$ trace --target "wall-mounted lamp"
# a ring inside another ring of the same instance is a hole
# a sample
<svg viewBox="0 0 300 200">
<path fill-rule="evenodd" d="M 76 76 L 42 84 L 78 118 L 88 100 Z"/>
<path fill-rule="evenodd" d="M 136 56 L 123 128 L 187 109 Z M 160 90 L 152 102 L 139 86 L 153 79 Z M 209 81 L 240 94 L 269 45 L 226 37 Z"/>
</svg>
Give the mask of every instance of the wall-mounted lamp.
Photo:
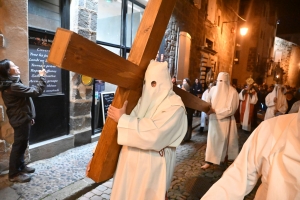
<svg viewBox="0 0 300 200">
<path fill-rule="evenodd" d="M 241 27 L 243 28 L 240 28 L 240 34 L 243 36 L 247 34 L 248 30 L 249 29 L 245 27 Z"/>
<path fill-rule="evenodd" d="M 243 36 L 247 34 L 248 30 L 248 28 L 243 26 L 243 27 L 240 28 L 240 34 Z M 221 31 L 221 35 L 223 31 L 223 27 L 224 23 L 230 23 L 239 22 L 237 21 L 229 21 L 227 22 L 222 22 Z"/>
<path fill-rule="evenodd" d="M 0 47 L 4 47 L 5 43 L 4 45 L 4 38 L 3 34 L 0 34 Z"/>
</svg>

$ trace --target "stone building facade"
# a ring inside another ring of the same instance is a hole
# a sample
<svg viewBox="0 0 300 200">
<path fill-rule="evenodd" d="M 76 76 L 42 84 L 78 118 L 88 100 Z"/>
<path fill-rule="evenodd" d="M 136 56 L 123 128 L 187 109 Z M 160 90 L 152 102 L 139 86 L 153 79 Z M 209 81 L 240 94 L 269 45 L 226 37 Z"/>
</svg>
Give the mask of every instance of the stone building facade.
<svg viewBox="0 0 300 200">
<path fill-rule="evenodd" d="M 278 37 L 291 42 L 297 44 L 295 45 L 300 45 L 300 33 L 294 33 L 292 34 L 278 34 L 277 37 Z"/>
<path fill-rule="evenodd" d="M 55 155 L 70 148 L 91 142 L 91 118 L 92 90 L 92 86 L 84 86 L 81 82 L 81 76 L 70 71 L 70 122 L 69 126 L 70 133 L 68 139 L 64 138 L 50 144 L 42 144 L 39 149 L 35 148 L 30 150 L 32 157 L 31 161 L 50 157 Z M 0 60 L 7 58 L 13 61 L 20 67 L 21 75 L 24 84 L 28 85 L 29 76 L 28 57 L 28 20 L 39 22 L 34 14 L 28 13 L 28 2 L 23 0 L 21 4 L 19 1 L 0 1 L 0 13 L 1 19 L 6 19 L 0 22 L 0 32 L 3 37 L 4 42 L 0 49 Z M 96 41 L 97 8 L 98 0 L 75 1 L 74 0 L 71 5 L 72 10 L 71 27 L 73 31 L 91 40 Z M 8 169 L 8 161 L 13 140 L 13 130 L 9 123 L 2 98 L 0 98 L 1 121 L 0 146 L 0 172 L 4 170 Z M 39 27 L 44 25 L 45 22 L 37 24 Z M 30 160 L 29 154 L 27 154 L 27 161 Z M 10 9 L 14 9 L 14 12 L 9 12 Z M 54 23 L 49 24 L 56 28 Z M 25 16 L 20 18 L 20 15 Z M 36 145 L 31 145 L 35 147 Z"/>
<path fill-rule="evenodd" d="M 28 43 L 27 6 L 27 1 L 23 1 L 13 0 L 10 1 L 0 0 L 0 31 L 2 43 L 0 46 L 0 60 L 7 58 L 8 59 L 13 60 L 16 65 L 20 66 L 20 71 L 22 75 L 24 84 L 28 84 L 28 79 L 24 78 L 28 76 Z M 9 157 L 11 149 L 11 146 L 14 140 L 13 133 L 13 129 L 10 125 L 5 111 L 5 106 L 1 96 L 0 101 L 0 121 L 0 125 L 1 129 L 0 134 L 0 172 L 7 169 L 9 161 Z M 4 184 L 4 180 L 0 176 L 0 189 L 2 184 Z M 29 155 L 27 150 L 26 155 L 26 161 L 29 161 Z M 11 12 L 12 9 L 15 12 Z"/>
<path fill-rule="evenodd" d="M 286 40 L 285 40 L 278 37 L 275 38 L 274 49 L 274 63 L 270 66 L 269 73 L 269 82 L 273 81 L 274 75 L 274 71 L 276 66 L 280 66 L 284 73 L 282 78 L 282 82 L 284 85 L 288 85 L 292 87 L 300 87 L 300 69 L 299 65 L 300 61 L 300 46 L 296 44 Z"/>
<path fill-rule="evenodd" d="M 191 37 L 191 44 L 189 64 L 189 77 L 193 83 L 196 78 L 200 79 L 204 87 L 205 85 L 206 73 L 211 69 L 214 73 L 214 77 L 215 79 L 219 71 L 225 71 L 231 74 L 232 70 L 237 24 L 235 23 L 230 23 L 226 24 L 222 22 L 237 21 L 237 17 L 236 12 L 238 12 L 240 0 L 233 0 L 224 2 L 219 0 L 202 0 L 200 5 L 198 4 L 195 5 L 193 1 L 187 0 L 182 1 L 177 1 L 170 22 L 166 31 L 166 49 L 165 47 L 167 62 L 168 60 L 171 75 L 176 74 L 176 58 L 176 51 L 178 51 L 178 38 L 179 32 L 187 32 Z"/>
<path fill-rule="evenodd" d="M 16 65 L 20 66 L 20 71 L 25 84 L 28 84 L 28 28 L 27 15 L 28 17 L 27 8 L 27 1 L 23 1 L 13 0 L 10 1 L 0 0 L 0 33 L 2 36 L 3 43 L 0 47 L 0 60 L 7 58 L 8 59 L 13 60 Z M 0 172 L 7 169 L 11 149 L 11 145 L 13 142 L 13 129 L 10 125 L 5 111 L 5 106 L 1 96 L 0 101 L 0 117 L 1 121 L 0 124 L 1 128 L 0 137 Z M 27 155 L 27 160 L 29 158 Z M 1 177 L 0 182 L 2 182 Z M 11 10 L 13 7 L 13 11 Z"/>
<path fill-rule="evenodd" d="M 231 0 L 224 2 L 220 0 L 207 0 L 197 1 L 196 6 L 193 0 L 177 0 L 176 4 L 165 35 L 165 59 L 169 62 L 170 74 L 176 74 L 176 68 L 178 45 L 178 37 L 181 32 L 187 32 L 191 37 L 191 41 L 188 76 L 193 82 L 195 78 L 200 78 L 204 86 L 205 84 L 206 74 L 210 69 L 214 72 L 216 77 L 218 72 L 223 71 L 232 72 L 232 62 L 233 58 L 237 25 L 234 23 L 227 24 L 223 26 L 223 22 L 238 20 L 235 13 L 239 7 L 239 0 Z M 69 132 L 65 136 L 45 141 L 34 145 L 30 145 L 31 161 L 47 158 L 55 155 L 70 148 L 91 142 L 97 140 L 98 136 L 92 136 L 91 129 L 91 123 L 92 117 L 91 112 L 92 98 L 94 94 L 92 85 L 87 86 L 82 84 L 81 75 L 73 72 L 69 72 L 69 100 L 68 104 L 69 114 Z M 28 53 L 28 21 L 35 18 L 30 12 L 28 13 L 28 1 L 24 1 L 10 0 L 11 1 L 0 0 L 0 18 L 5 20 L 0 20 L 0 55 L 0 60 L 7 58 L 14 61 L 17 65 L 21 66 L 21 77 L 24 83 L 28 86 L 29 78 Z M 95 42 L 96 38 L 98 0 L 71 0 L 70 3 L 70 30 L 71 30 Z M 1 128 L 0 137 L 0 172 L 8 168 L 8 160 L 10 152 L 10 148 L 13 141 L 13 130 L 10 126 L 5 111 L 5 107 L 0 97 L 0 124 Z M 44 26 L 46 22 L 39 25 Z"/>
<path fill-rule="evenodd" d="M 271 61 L 274 50 L 273 50 L 276 33 L 277 25 L 277 14 L 275 9 L 271 3 L 267 0 L 256 0 L 252 1 L 248 0 L 242 0 L 241 3 L 239 15 L 246 20 L 245 24 L 247 25 L 248 29 L 248 33 L 244 36 L 238 36 L 237 39 L 235 52 L 233 74 L 232 78 L 234 83 L 241 86 L 245 84 L 246 79 L 251 76 L 258 84 L 265 82 L 267 78 L 267 69 Z"/>
<path fill-rule="evenodd" d="M 84 144 L 91 142 L 91 109 L 93 90 L 92 85 L 86 86 L 82 83 L 81 79 L 81 75 L 70 71 L 70 134 L 73 134 L 75 136 L 75 140 L 74 145 L 76 146 Z M 71 2 L 70 22 L 70 30 L 71 30 L 96 43 L 97 16 L 98 4 L 98 0 L 75 0 Z"/>
</svg>

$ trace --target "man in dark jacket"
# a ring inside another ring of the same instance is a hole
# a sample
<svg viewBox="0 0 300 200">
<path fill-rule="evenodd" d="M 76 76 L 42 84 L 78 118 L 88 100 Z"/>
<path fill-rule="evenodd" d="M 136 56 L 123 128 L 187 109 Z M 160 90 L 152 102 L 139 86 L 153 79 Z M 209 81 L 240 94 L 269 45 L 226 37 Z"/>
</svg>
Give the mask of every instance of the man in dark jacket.
<svg viewBox="0 0 300 200">
<path fill-rule="evenodd" d="M 24 160 L 24 154 L 28 144 L 30 129 L 34 123 L 35 113 L 35 109 L 31 97 L 36 97 L 42 94 L 46 86 L 45 78 L 46 72 L 44 69 L 39 71 L 40 78 L 37 85 L 30 87 L 23 85 L 20 79 L 19 74 L 20 74 L 19 67 L 15 65 L 12 61 L 6 59 L 1 61 L 0 62 L 0 89 L 4 103 L 8 110 L 6 110 L 10 123 L 14 130 L 14 142 L 12 146 L 9 163 L 9 180 L 12 182 L 27 182 L 31 180 L 31 177 L 26 173 L 32 173 L 36 170 L 34 168 L 26 166 Z"/>
</svg>

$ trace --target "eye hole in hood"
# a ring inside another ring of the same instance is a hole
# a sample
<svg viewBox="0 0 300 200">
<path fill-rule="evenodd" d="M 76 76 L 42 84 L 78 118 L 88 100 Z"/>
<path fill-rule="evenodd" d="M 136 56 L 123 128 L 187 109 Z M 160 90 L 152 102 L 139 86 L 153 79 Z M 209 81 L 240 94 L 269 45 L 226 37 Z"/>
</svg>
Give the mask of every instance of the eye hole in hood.
<svg viewBox="0 0 300 200">
<path fill-rule="evenodd" d="M 156 81 L 152 81 L 151 84 L 152 87 L 156 87 Z"/>
</svg>

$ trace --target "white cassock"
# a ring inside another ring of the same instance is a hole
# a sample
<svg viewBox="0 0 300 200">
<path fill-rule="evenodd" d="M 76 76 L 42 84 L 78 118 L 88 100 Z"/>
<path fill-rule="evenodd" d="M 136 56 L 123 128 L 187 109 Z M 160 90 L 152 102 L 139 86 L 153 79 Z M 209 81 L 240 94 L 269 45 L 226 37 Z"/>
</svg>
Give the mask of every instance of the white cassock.
<svg viewBox="0 0 300 200">
<path fill-rule="evenodd" d="M 282 115 L 262 122 L 257 129 L 255 129 L 244 145 L 239 155 L 232 165 L 226 170 L 220 180 L 215 183 L 202 198 L 202 200 L 210 200 L 214 199 L 227 200 L 242 200 L 254 187 L 260 176 L 262 183 L 256 193 L 255 200 L 296 200 L 300 199 L 300 109 L 297 113 Z"/>
<path fill-rule="evenodd" d="M 250 104 L 254 105 L 256 104 L 258 100 L 257 94 L 256 92 L 250 97 L 249 93 L 247 96 L 245 104 L 245 108 L 243 117 L 243 121 L 241 121 L 242 129 L 247 131 L 251 131 L 251 119 L 249 119 L 250 115 Z M 247 95 L 243 95 L 244 88 L 239 94 L 239 98 L 242 102 L 240 104 L 240 113 L 242 113 L 242 109 L 243 101 L 245 101 L 245 96 Z M 254 109 L 254 107 L 253 107 L 251 112 L 253 112 Z M 252 115 L 252 116 L 256 114 L 258 113 L 253 113 Z"/>
<path fill-rule="evenodd" d="M 187 130 L 187 119 L 184 107 L 180 97 L 175 94 L 172 89 L 172 85 L 166 62 L 159 62 L 151 61 L 145 75 L 145 81 L 142 96 L 134 109 L 130 115 L 122 115 L 118 123 L 118 144 L 123 145 L 120 153 L 116 171 L 114 177 L 111 199 L 116 200 L 163 200 L 171 182 L 176 161 L 176 148 L 181 142 Z M 151 86 L 152 81 L 156 81 L 156 87 Z"/>
<path fill-rule="evenodd" d="M 201 116 L 200 127 L 204 127 L 203 131 L 207 131 L 208 127 L 206 123 L 206 120 L 207 116 L 205 112 L 201 112 Z M 207 88 L 207 91 L 206 89 L 204 93 L 203 93 L 201 98 L 202 100 L 207 102 L 207 99 L 209 91 Z"/>
<path fill-rule="evenodd" d="M 276 110 L 283 114 L 287 111 L 288 107 L 288 104 L 285 96 L 281 90 L 281 87 L 283 86 L 277 85 L 276 84 L 272 92 L 267 95 L 265 99 L 266 105 L 268 107 L 266 112 L 264 120 L 271 119 L 269 118 L 275 117 L 275 112 Z M 277 101 L 275 104 L 274 99 L 276 97 L 277 97 Z"/>
<path fill-rule="evenodd" d="M 300 100 L 298 101 L 297 101 L 293 104 L 291 110 L 290 108 L 289 114 L 293 113 L 297 113 L 298 110 L 300 105 Z"/>
<path fill-rule="evenodd" d="M 235 159 L 238 154 L 238 137 L 236 123 L 234 116 L 239 104 L 239 98 L 236 89 L 229 85 L 229 74 L 224 72 L 219 72 L 217 86 L 212 87 L 209 93 L 208 98 L 208 102 L 211 102 L 212 106 L 215 110 L 216 113 L 209 115 L 209 119 L 207 140 L 207 144 L 205 161 L 213 163 L 218 165 L 223 162 L 226 155 L 228 145 L 228 159 L 231 160 Z M 222 82 L 219 81 L 223 78 Z"/>
</svg>

